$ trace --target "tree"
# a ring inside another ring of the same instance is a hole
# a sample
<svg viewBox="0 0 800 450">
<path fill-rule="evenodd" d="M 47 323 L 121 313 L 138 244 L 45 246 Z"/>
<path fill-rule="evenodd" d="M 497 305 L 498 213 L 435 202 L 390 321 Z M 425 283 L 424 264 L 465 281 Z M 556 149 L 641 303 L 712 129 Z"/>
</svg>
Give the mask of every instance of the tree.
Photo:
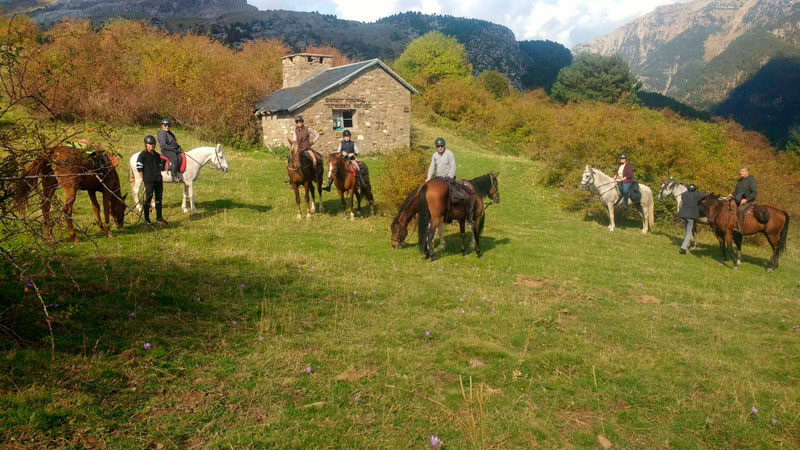
<svg viewBox="0 0 800 450">
<path fill-rule="evenodd" d="M 638 103 L 637 93 L 641 85 L 632 74 L 628 65 L 619 55 L 607 56 L 585 53 L 577 56 L 571 65 L 562 69 L 559 73 L 551 94 L 553 99 L 566 103 L 575 101 L 590 100 L 612 103 L 621 103 L 634 104 Z"/>
<path fill-rule="evenodd" d="M 437 31 L 433 31 L 426 34 L 409 43 L 404 52 L 395 60 L 393 67 L 400 75 L 421 91 L 443 79 L 452 78 L 472 78 L 472 66 L 469 62 L 465 48 L 454 38 L 447 36 Z"/>
<path fill-rule="evenodd" d="M 790 132 L 789 138 L 785 148 L 785 150 L 796 153 L 796 154 L 800 155 L 800 125 L 794 129 L 794 130 Z"/>
<path fill-rule="evenodd" d="M 545 41 L 540 40 L 538 41 L 519 41 L 520 50 L 528 56 L 532 61 L 525 70 L 521 80 L 525 89 L 531 90 L 539 88 L 543 88 L 549 93 L 557 79 L 558 74 L 561 69 L 568 66 L 572 63 L 572 54 L 569 49 L 558 43 L 547 40 Z"/>
<path fill-rule="evenodd" d="M 476 83 L 481 87 L 494 96 L 495 99 L 500 99 L 508 96 L 512 91 L 512 87 L 510 81 L 506 75 L 496 71 L 483 71 L 476 79 Z"/>
</svg>

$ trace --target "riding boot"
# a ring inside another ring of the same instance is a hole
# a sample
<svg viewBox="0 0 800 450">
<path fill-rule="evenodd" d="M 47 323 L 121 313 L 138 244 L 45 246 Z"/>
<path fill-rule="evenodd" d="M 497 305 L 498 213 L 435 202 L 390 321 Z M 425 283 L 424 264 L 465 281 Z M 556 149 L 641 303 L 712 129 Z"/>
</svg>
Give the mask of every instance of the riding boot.
<svg viewBox="0 0 800 450">
<path fill-rule="evenodd" d="M 333 179 L 332 177 L 328 177 L 327 184 L 321 189 L 328 192 L 330 192 L 332 184 L 333 184 Z"/>
<path fill-rule="evenodd" d="M 156 205 L 156 211 L 157 219 L 156 217 L 157 222 L 161 225 L 166 225 L 167 223 L 164 219 L 162 215 L 162 206 L 161 202 L 157 202 Z"/>
<path fill-rule="evenodd" d="M 742 224 L 744 220 L 744 216 L 746 211 L 737 211 L 737 218 L 736 225 L 734 231 L 740 233 L 741 235 L 742 231 Z"/>
<path fill-rule="evenodd" d="M 145 224 L 150 225 L 153 223 L 150 220 L 150 205 L 148 204 L 143 208 L 144 216 L 144 220 Z"/>
</svg>

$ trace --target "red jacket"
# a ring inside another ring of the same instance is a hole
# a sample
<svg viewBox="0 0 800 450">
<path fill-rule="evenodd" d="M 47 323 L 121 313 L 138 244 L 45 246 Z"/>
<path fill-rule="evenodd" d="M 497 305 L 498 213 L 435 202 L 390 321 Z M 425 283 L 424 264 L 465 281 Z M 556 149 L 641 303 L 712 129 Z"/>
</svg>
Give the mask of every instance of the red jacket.
<svg viewBox="0 0 800 450">
<path fill-rule="evenodd" d="M 629 161 L 628 163 L 627 160 L 623 169 L 623 178 L 622 182 L 625 184 L 629 184 L 634 182 L 634 170 L 632 166 Z"/>
</svg>

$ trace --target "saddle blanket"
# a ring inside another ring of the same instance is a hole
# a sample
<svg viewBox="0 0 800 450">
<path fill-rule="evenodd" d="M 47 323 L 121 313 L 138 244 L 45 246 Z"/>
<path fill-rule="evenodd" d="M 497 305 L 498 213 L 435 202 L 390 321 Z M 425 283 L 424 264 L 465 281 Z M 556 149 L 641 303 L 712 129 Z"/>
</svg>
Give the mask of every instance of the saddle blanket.
<svg viewBox="0 0 800 450">
<path fill-rule="evenodd" d="M 179 153 L 180 162 L 180 166 L 178 170 L 179 174 L 185 172 L 186 166 L 186 156 L 184 152 Z M 168 171 L 170 162 L 168 158 L 162 155 L 161 155 L 163 171 Z"/>
</svg>

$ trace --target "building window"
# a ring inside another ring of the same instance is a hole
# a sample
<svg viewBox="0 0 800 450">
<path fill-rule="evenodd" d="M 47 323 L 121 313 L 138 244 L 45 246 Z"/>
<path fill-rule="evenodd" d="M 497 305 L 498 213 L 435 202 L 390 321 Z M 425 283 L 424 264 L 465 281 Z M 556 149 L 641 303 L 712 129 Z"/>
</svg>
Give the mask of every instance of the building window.
<svg viewBox="0 0 800 450">
<path fill-rule="evenodd" d="M 333 110 L 333 114 L 332 118 L 334 130 L 341 130 L 354 127 L 354 120 L 355 110 Z"/>
</svg>

